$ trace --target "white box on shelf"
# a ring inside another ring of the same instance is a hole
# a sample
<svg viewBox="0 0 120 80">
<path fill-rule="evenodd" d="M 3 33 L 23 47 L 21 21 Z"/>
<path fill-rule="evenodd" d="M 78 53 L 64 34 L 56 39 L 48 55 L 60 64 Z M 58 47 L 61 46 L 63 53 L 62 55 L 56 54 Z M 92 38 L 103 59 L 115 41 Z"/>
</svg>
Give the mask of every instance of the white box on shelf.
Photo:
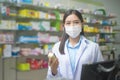
<svg viewBox="0 0 120 80">
<path fill-rule="evenodd" d="M 3 57 L 11 57 L 12 56 L 11 52 L 12 54 L 12 45 L 11 45 L 5 44 L 7 45 L 4 45 L 3 53 Z"/>
</svg>

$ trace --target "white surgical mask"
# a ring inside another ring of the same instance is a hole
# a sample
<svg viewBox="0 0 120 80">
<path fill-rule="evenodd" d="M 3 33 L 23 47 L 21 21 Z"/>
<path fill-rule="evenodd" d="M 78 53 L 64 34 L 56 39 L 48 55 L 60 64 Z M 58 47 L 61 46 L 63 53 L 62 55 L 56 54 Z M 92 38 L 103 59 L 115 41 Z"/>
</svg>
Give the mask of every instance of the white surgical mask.
<svg viewBox="0 0 120 80">
<path fill-rule="evenodd" d="M 65 30 L 68 35 L 72 38 L 76 38 L 80 33 L 82 31 L 82 27 L 77 25 L 75 26 L 65 26 Z"/>
</svg>

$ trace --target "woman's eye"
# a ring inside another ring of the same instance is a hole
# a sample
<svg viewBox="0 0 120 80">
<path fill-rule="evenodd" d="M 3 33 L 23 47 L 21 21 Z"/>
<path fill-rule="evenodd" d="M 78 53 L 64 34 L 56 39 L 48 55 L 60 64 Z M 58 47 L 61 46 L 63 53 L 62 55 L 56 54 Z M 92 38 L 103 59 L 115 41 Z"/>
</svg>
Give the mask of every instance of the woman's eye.
<svg viewBox="0 0 120 80">
<path fill-rule="evenodd" d="M 74 22 L 74 24 L 79 24 L 79 22 Z"/>
<path fill-rule="evenodd" d="M 68 25 L 70 25 L 70 22 L 65 23 Z"/>
<path fill-rule="evenodd" d="M 70 24 L 77 25 L 81 22 L 77 21 L 72 21 L 74 22 L 67 22 L 64 24 L 68 25 L 72 25 Z"/>
</svg>

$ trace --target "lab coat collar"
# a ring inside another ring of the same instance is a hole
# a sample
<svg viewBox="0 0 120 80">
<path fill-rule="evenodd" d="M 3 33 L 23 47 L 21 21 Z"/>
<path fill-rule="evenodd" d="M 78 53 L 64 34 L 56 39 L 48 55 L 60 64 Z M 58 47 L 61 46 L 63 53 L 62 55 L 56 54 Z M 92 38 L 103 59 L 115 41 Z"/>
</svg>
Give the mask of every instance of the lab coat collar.
<svg viewBox="0 0 120 80">
<path fill-rule="evenodd" d="M 81 57 L 87 47 L 87 44 L 89 44 L 89 42 L 83 35 L 82 38 L 81 44 L 78 51 L 77 51 L 75 65 L 75 70 L 76 72 L 76 68 Z M 67 44 L 65 42 L 65 47 L 64 51 L 66 56 L 70 56 L 69 55 L 67 48 Z M 69 63 L 68 61 L 69 65 L 70 63 L 69 57 L 65 57 L 68 58 Z M 70 72 L 72 72 L 72 67 L 71 70 Z M 70 65 L 70 67 L 71 67 L 71 66 Z"/>
<path fill-rule="evenodd" d="M 75 70 L 76 72 L 76 68 L 80 59 L 84 52 L 87 47 L 88 42 L 89 43 L 87 39 L 84 37 L 83 38 L 81 42 L 81 44 L 78 51 L 77 50 L 76 59 L 75 66 Z"/>
</svg>

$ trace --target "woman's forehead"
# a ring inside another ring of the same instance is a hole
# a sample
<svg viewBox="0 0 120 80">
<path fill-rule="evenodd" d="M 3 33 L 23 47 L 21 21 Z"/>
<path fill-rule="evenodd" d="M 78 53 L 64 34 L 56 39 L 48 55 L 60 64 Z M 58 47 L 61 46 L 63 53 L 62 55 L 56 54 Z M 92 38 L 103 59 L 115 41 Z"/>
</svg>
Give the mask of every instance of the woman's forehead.
<svg viewBox="0 0 120 80">
<path fill-rule="evenodd" d="M 65 21 L 74 20 L 72 21 L 76 20 L 80 20 L 79 19 L 75 14 L 70 14 L 72 15 L 67 16 Z"/>
</svg>

